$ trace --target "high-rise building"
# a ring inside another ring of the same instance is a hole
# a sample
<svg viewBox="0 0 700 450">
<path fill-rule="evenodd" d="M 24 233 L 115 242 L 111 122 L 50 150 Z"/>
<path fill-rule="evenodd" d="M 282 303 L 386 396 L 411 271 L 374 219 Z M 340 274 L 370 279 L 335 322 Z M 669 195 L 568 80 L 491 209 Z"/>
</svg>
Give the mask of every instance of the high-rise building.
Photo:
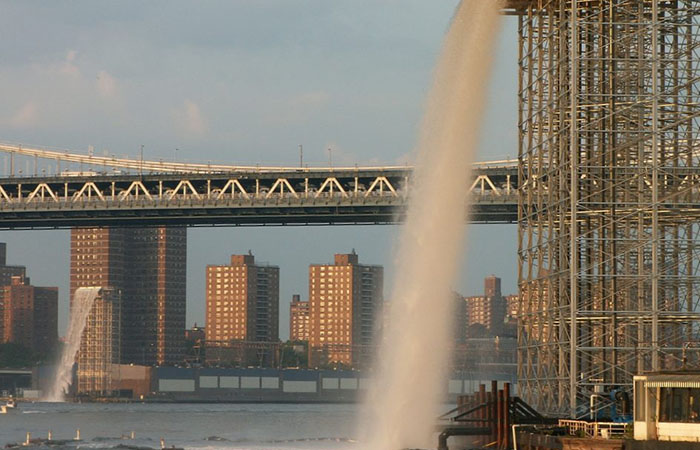
<svg viewBox="0 0 700 450">
<path fill-rule="evenodd" d="M 373 353 L 383 308 L 383 267 L 374 265 L 359 265 L 358 256 L 354 251 L 349 254 L 336 254 L 334 265 L 311 265 L 309 269 L 309 286 L 310 344 L 311 364 L 316 366 L 340 364 L 360 368 L 367 366 Z"/>
<path fill-rule="evenodd" d="M 206 281 L 206 337 L 207 341 L 221 341 L 240 340 L 264 342 L 278 341 L 279 315 L 279 266 L 256 265 L 252 254 L 247 255 L 231 255 L 231 265 L 218 266 L 212 265 L 207 266 Z"/>
<path fill-rule="evenodd" d="M 468 326 L 478 324 L 482 325 L 486 328 L 493 334 L 497 334 L 501 332 L 505 318 L 507 305 L 505 299 L 501 293 L 501 279 L 492 275 L 484 279 L 484 296 L 473 296 L 465 298 L 467 308 Z"/>
<path fill-rule="evenodd" d="M 232 255 L 230 265 L 209 265 L 206 269 L 206 326 L 205 330 L 207 346 L 220 347 L 229 347 L 235 341 L 248 343 L 250 349 L 262 351 L 256 353 L 257 362 L 250 360 L 251 356 L 246 353 L 247 348 L 241 347 L 242 351 L 226 358 L 238 360 L 227 362 L 239 364 L 246 360 L 252 363 L 266 364 L 272 356 L 263 343 L 279 343 L 279 267 L 275 266 L 256 264 L 252 254 L 246 255 Z M 221 352 L 208 352 L 207 357 L 220 358 Z M 259 343 L 263 345 L 255 347 L 252 343 Z"/>
<path fill-rule="evenodd" d="M 112 287 L 118 289 L 123 289 L 125 282 L 126 262 L 127 230 L 122 228 L 103 227 L 105 228 L 72 228 L 71 233 L 70 280 L 70 296 L 71 304 L 77 287 Z"/>
<path fill-rule="evenodd" d="M 501 279 L 494 275 L 490 275 L 484 279 L 484 296 L 489 297 L 501 297 Z"/>
<path fill-rule="evenodd" d="M 71 300 L 77 287 L 101 287 L 121 292 L 121 333 L 120 358 L 122 363 L 145 365 L 173 365 L 181 362 L 184 352 L 186 274 L 186 229 L 181 227 L 126 228 L 105 227 L 101 228 L 73 228 L 71 235 L 71 278 L 70 282 Z"/>
<path fill-rule="evenodd" d="M 55 345 L 57 340 L 58 288 L 54 287 L 36 287 L 31 285 L 28 278 L 21 276 L 14 276 L 11 280 L 11 285 L 1 286 L 0 305 L 0 336 L 3 342 L 11 342 L 40 353 L 52 349 Z"/>
<path fill-rule="evenodd" d="M 290 305 L 290 341 L 309 341 L 310 337 L 310 308 L 309 301 L 301 301 L 299 295 L 293 295 L 291 304 Z"/>
<path fill-rule="evenodd" d="M 22 278 L 26 278 L 26 268 L 23 266 L 8 266 L 6 263 L 6 243 L 0 243 L 0 286 L 4 286 L 12 284 L 12 278 L 18 276 Z"/>
<path fill-rule="evenodd" d="M 11 266 L 7 265 L 6 255 L 7 251 L 6 243 L 0 243 L 0 342 L 10 342 L 18 344 L 39 353 L 45 352 L 52 349 L 55 345 L 57 340 L 58 288 L 52 287 L 37 287 L 31 285 L 24 266 Z"/>
<path fill-rule="evenodd" d="M 157 228 L 140 228 L 129 230 L 129 240 L 126 248 L 127 276 L 122 295 L 123 318 L 122 323 L 122 358 L 124 362 L 145 365 L 173 365 L 181 362 L 184 355 L 184 332 L 186 325 L 186 227 L 159 227 Z"/>
</svg>

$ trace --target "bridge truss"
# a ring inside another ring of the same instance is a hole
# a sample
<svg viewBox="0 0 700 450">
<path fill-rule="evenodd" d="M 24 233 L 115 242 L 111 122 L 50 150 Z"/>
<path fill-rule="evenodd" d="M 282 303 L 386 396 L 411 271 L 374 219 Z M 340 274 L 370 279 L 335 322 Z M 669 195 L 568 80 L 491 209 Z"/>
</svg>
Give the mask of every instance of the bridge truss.
<svg viewBox="0 0 700 450">
<path fill-rule="evenodd" d="M 700 309 L 700 154 L 698 143 L 700 128 L 700 3 L 693 0 L 542 0 L 511 2 L 519 15 L 519 94 L 520 112 L 519 175 L 521 182 L 519 217 L 519 281 L 521 301 L 518 374 L 521 395 L 542 413 L 580 417 L 596 387 L 631 386 L 632 376 L 643 371 L 680 368 L 683 343 L 699 340 Z"/>
<path fill-rule="evenodd" d="M 50 228 L 78 226 L 219 225 L 267 225 L 394 224 L 402 221 L 409 194 L 410 167 L 283 168 L 279 167 L 251 167 L 121 159 L 42 150 L 19 145 L 0 144 L 0 152 L 10 153 L 11 169 L 0 181 L 0 228 Z M 512 223 L 517 220 L 517 165 L 507 162 L 476 164 L 474 178 L 464 187 L 471 192 L 472 209 L 471 222 Z M 56 162 L 56 176 L 48 176 L 35 165 L 35 176 L 15 176 L 14 169 L 20 158 L 41 159 Z M 71 163 L 80 167 L 79 171 L 63 170 Z"/>
</svg>

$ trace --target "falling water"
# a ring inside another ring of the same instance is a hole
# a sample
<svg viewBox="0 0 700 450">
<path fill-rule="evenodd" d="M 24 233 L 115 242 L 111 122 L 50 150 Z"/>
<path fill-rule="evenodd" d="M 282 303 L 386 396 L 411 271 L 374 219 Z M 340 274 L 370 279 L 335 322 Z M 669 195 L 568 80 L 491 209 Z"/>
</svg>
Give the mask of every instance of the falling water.
<svg viewBox="0 0 700 450">
<path fill-rule="evenodd" d="M 434 74 L 434 82 L 428 100 L 419 138 L 416 168 L 406 220 L 399 243 L 397 275 L 392 295 L 390 320 L 378 356 L 378 375 L 368 396 L 368 421 L 365 425 L 367 448 L 381 450 L 435 446 L 432 435 L 445 389 L 450 347 L 451 288 L 455 279 L 464 234 L 468 181 L 485 102 L 486 83 L 490 68 L 492 46 L 499 23 L 498 16 L 499 2 L 494 0 L 463 0 L 457 8 Z"/>
<path fill-rule="evenodd" d="M 70 321 L 65 343 L 61 357 L 57 367 L 54 381 L 52 386 L 44 400 L 50 402 L 61 402 L 65 400 L 65 395 L 72 382 L 72 370 L 76 355 L 79 349 L 81 339 L 89 313 L 93 305 L 95 299 L 99 294 L 101 288 L 97 287 L 86 287 L 76 289 L 71 308 Z"/>
</svg>

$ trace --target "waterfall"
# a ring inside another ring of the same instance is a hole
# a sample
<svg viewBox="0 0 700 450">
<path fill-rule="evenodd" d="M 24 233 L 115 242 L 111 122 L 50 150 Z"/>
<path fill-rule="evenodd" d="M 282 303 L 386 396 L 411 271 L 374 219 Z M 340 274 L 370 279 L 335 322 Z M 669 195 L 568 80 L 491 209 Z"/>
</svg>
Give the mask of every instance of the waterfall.
<svg viewBox="0 0 700 450">
<path fill-rule="evenodd" d="M 367 420 L 364 424 L 366 447 L 372 450 L 396 450 L 404 448 L 426 448 L 435 446 L 433 433 L 446 385 L 451 353 L 451 319 L 453 300 L 451 290 L 456 277 L 465 228 L 468 183 L 484 109 L 486 89 L 495 37 L 499 27 L 499 1 L 463 0 L 457 8 L 434 73 L 433 85 L 428 98 L 417 147 L 417 158 L 406 221 L 399 242 L 397 274 L 391 297 L 389 321 L 377 358 L 377 374 L 367 398 Z"/>
<path fill-rule="evenodd" d="M 54 381 L 44 400 L 50 402 L 61 402 L 65 401 L 65 396 L 72 382 L 72 370 L 78 350 L 79 351 L 81 339 L 86 323 L 89 314 L 92 308 L 94 301 L 99 295 L 101 288 L 97 287 L 84 287 L 76 289 L 71 307 L 70 321 L 62 354 L 57 367 Z"/>
</svg>

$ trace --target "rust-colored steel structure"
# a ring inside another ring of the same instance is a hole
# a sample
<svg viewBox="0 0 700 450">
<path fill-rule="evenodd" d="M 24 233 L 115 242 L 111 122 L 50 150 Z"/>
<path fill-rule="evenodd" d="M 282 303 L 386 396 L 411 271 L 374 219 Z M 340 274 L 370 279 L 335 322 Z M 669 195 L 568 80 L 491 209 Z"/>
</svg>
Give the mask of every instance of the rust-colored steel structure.
<svg viewBox="0 0 700 450">
<path fill-rule="evenodd" d="M 447 441 L 452 436 L 472 436 L 471 441 L 468 445 L 504 450 L 512 448 L 512 433 L 511 425 L 516 424 L 541 425 L 557 423 L 556 419 L 545 418 L 517 396 L 511 397 L 510 383 L 503 383 L 501 390 L 498 381 L 492 381 L 490 391 L 486 391 L 486 385 L 480 383 L 479 390 L 471 394 L 459 396 L 457 400 L 457 407 L 442 415 L 438 427 L 441 431 L 438 437 L 438 450 L 448 450 Z"/>
<path fill-rule="evenodd" d="M 519 284 L 521 299 L 521 324 L 518 335 L 520 395 L 543 414 L 581 417 L 595 388 L 631 385 L 634 373 L 680 367 L 683 342 L 698 340 L 700 289 L 700 157 L 699 138 L 700 2 L 688 0 L 544 0 L 509 2 L 509 11 L 519 16 Z"/>
</svg>

